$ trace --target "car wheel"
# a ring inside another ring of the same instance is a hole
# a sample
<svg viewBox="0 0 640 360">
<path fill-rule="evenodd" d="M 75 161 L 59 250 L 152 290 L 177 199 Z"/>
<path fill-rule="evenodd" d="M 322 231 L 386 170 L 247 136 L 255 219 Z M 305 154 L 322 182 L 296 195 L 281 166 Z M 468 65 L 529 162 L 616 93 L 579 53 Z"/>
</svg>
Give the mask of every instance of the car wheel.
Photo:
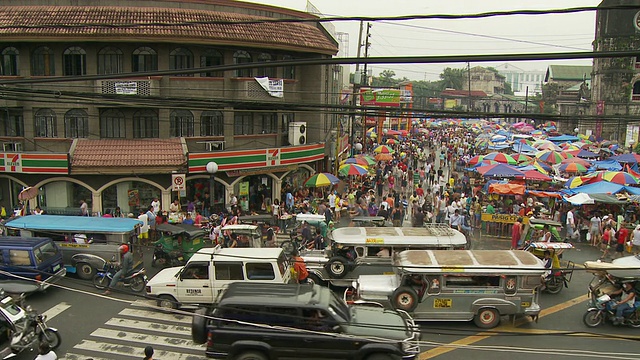
<svg viewBox="0 0 640 360">
<path fill-rule="evenodd" d="M 418 296 L 416 292 L 413 288 L 404 286 L 399 288 L 395 290 L 392 296 L 392 303 L 395 308 L 409 312 L 414 311 L 418 304 Z"/>
<path fill-rule="evenodd" d="M 335 257 L 330 260 L 326 266 L 327 271 L 333 278 L 340 279 L 346 276 L 348 269 L 348 262 L 346 258 L 342 257 Z"/>
<path fill-rule="evenodd" d="M 500 322 L 500 315 L 497 309 L 489 308 L 484 308 L 479 310 L 478 314 L 474 318 L 474 322 L 478 327 L 486 329 L 497 327 Z"/>
<path fill-rule="evenodd" d="M 247 351 L 241 353 L 234 357 L 235 360 L 268 360 L 268 357 L 261 352 L 255 351 Z"/>
<path fill-rule="evenodd" d="M 204 344 L 207 340 L 208 334 L 207 325 L 208 321 L 206 317 L 207 313 L 207 308 L 199 308 L 194 312 L 194 316 L 192 318 L 192 325 L 191 329 L 192 333 L 192 339 L 194 343 L 199 344 Z"/>
<path fill-rule="evenodd" d="M 375 353 L 370 355 L 365 358 L 367 360 L 400 360 L 403 358 L 400 356 L 395 354 Z"/>
<path fill-rule="evenodd" d="M 85 280 L 91 280 L 96 274 L 96 269 L 92 266 L 87 263 L 78 263 L 76 266 L 76 272 L 79 278 Z"/>
<path fill-rule="evenodd" d="M 316 284 L 321 286 L 325 286 L 326 284 L 320 277 L 315 274 L 312 274 L 310 273 L 307 278 L 307 283 L 312 284 Z"/>
<path fill-rule="evenodd" d="M 157 301 L 157 306 L 162 307 L 160 308 L 172 310 L 178 308 L 178 303 L 175 298 L 169 295 L 161 295 Z"/>
<path fill-rule="evenodd" d="M 598 326 L 602 323 L 604 319 L 603 314 L 602 312 L 596 309 L 593 309 L 586 312 L 583 317 L 583 323 L 588 327 L 589 327 L 593 328 Z"/>
</svg>

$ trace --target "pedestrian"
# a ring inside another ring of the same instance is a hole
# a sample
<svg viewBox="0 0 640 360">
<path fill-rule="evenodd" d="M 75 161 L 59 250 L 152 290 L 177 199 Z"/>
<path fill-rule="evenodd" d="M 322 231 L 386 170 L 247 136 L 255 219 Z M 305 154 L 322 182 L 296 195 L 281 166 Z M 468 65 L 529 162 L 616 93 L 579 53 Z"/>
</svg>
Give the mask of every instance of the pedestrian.
<svg viewBox="0 0 640 360">
<path fill-rule="evenodd" d="M 636 255 L 640 254 L 640 225 L 637 225 L 631 236 L 632 243 L 633 247 L 633 254 Z"/>
<path fill-rule="evenodd" d="M 146 346 L 144 350 L 144 356 L 143 360 L 153 360 L 154 351 L 152 347 L 153 346 Z"/>
<path fill-rule="evenodd" d="M 81 216 L 89 216 L 88 211 L 88 206 L 84 199 L 80 200 L 80 208 Z"/>
<path fill-rule="evenodd" d="M 625 244 L 629 236 L 629 231 L 626 227 L 624 221 L 623 221 L 621 222 L 620 223 L 620 228 L 617 232 L 616 235 L 617 239 L 616 246 L 615 250 L 616 252 L 614 256 L 617 258 L 618 257 L 622 257 L 623 255 Z"/>
<path fill-rule="evenodd" d="M 58 359 L 58 358 L 55 352 L 51 350 L 50 345 L 45 341 L 40 343 L 38 351 L 38 355 L 36 356 L 35 360 L 54 360 Z"/>
<path fill-rule="evenodd" d="M 522 235 L 522 223 L 523 219 L 519 216 L 516 221 L 513 225 L 512 228 L 511 249 L 512 250 L 516 250 L 518 249 L 518 245 Z"/>
</svg>

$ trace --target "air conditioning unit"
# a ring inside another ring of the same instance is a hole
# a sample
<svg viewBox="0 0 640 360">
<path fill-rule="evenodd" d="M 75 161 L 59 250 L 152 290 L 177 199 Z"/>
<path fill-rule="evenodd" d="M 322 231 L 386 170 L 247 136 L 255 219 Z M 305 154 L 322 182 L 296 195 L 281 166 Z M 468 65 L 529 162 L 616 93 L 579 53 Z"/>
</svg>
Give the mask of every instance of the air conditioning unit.
<svg viewBox="0 0 640 360">
<path fill-rule="evenodd" d="M 289 133 L 288 131 L 289 141 L 290 145 L 302 145 L 307 143 L 307 122 L 290 122 L 289 125 Z"/>
<path fill-rule="evenodd" d="M 209 141 L 205 143 L 206 150 L 210 152 L 216 151 L 220 151 L 224 150 L 225 146 L 225 141 Z"/>
<path fill-rule="evenodd" d="M 22 143 L 3 143 L 3 151 L 6 152 L 21 152 L 23 151 L 23 147 Z"/>
</svg>

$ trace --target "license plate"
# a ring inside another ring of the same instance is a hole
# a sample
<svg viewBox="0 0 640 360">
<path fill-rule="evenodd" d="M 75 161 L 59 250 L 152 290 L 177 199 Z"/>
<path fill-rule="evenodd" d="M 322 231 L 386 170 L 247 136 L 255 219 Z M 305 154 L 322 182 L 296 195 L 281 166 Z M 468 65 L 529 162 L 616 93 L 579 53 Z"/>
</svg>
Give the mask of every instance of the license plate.
<svg viewBox="0 0 640 360">
<path fill-rule="evenodd" d="M 452 306 L 452 299 L 435 298 L 434 301 L 434 308 L 451 308 Z"/>
<path fill-rule="evenodd" d="M 58 265 L 53 266 L 53 271 L 54 273 L 58 271 L 61 268 L 61 264 L 56 264 Z"/>
</svg>

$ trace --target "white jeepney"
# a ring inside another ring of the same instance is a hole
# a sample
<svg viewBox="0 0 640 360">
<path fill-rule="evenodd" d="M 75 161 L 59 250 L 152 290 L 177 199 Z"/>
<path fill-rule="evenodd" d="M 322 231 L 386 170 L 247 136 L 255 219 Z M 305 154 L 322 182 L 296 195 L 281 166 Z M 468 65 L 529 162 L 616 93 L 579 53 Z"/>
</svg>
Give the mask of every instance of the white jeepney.
<svg viewBox="0 0 640 360">
<path fill-rule="evenodd" d="M 218 294 L 231 283 L 240 281 L 262 283 L 289 283 L 291 278 L 290 264 L 281 248 L 222 248 L 218 246 L 214 248 L 203 248 L 191 257 L 185 266 L 168 268 L 161 271 L 148 281 L 146 289 L 148 295 L 156 298 L 159 306 L 169 308 L 177 308 L 183 305 L 212 305 Z"/>
<path fill-rule="evenodd" d="M 333 230 L 329 248 L 322 250 L 313 250 L 300 253 L 309 271 L 309 280 L 321 284 L 330 283 L 336 286 L 348 286 L 361 275 L 393 274 L 392 256 L 401 251 L 409 249 L 431 249 L 444 250 L 467 249 L 467 242 L 464 234 L 443 224 L 430 224 L 425 227 L 346 227 Z"/>
</svg>

